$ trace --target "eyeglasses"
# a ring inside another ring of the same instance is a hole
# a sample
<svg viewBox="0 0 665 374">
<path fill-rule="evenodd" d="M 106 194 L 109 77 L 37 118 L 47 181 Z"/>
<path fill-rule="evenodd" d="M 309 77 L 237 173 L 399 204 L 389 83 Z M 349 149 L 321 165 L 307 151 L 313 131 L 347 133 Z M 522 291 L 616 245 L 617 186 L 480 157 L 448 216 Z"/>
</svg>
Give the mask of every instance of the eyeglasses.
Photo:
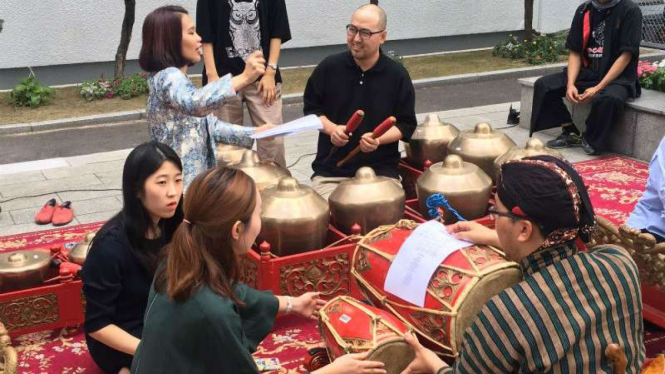
<svg viewBox="0 0 665 374">
<path fill-rule="evenodd" d="M 381 31 L 372 32 L 371 30 L 367 29 L 359 29 L 355 26 L 348 24 L 346 27 L 348 37 L 349 36 L 354 37 L 356 36 L 356 34 L 360 33 L 361 39 L 364 40 L 368 40 L 372 35 L 380 33 L 386 30 L 379 30 Z"/>
<path fill-rule="evenodd" d="M 542 231 L 544 232 L 544 226 L 534 221 L 529 217 L 522 216 L 514 214 L 510 212 L 501 212 L 497 210 L 495 206 L 490 206 L 488 210 L 489 215 L 492 220 L 496 220 L 497 217 L 507 217 L 512 219 L 529 221 L 536 226 Z"/>
<path fill-rule="evenodd" d="M 495 206 L 491 206 L 490 208 L 489 206 L 488 212 L 491 218 L 495 220 L 496 220 L 497 217 L 506 217 L 515 219 L 519 219 L 528 220 L 528 218 L 526 217 L 522 217 L 509 212 L 501 212 L 497 210 Z"/>
</svg>

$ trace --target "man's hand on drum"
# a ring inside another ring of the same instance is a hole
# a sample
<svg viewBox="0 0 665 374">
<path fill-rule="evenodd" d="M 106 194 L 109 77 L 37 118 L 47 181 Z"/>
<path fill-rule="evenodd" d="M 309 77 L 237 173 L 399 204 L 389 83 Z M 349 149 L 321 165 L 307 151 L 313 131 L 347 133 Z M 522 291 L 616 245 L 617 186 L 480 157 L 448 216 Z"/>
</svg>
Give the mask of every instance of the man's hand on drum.
<svg viewBox="0 0 665 374">
<path fill-rule="evenodd" d="M 454 235 L 457 239 L 471 242 L 477 244 L 492 245 L 490 246 L 500 247 L 498 236 L 496 231 L 473 221 L 461 221 L 447 227 L 448 232 Z"/>
<path fill-rule="evenodd" d="M 293 312 L 302 316 L 306 318 L 311 318 L 315 319 L 318 318 L 318 313 L 321 308 L 327 302 L 320 298 L 320 293 L 316 292 L 308 292 L 296 298 L 293 298 Z"/>
<path fill-rule="evenodd" d="M 415 358 L 401 374 L 435 374 L 441 368 L 448 365 L 440 359 L 435 353 L 421 345 L 415 336 L 410 333 L 408 333 L 403 336 L 406 341 L 414 350 L 415 354 Z"/>
<path fill-rule="evenodd" d="M 346 135 L 345 129 L 346 131 L 346 126 L 338 125 L 336 125 L 330 135 L 331 139 L 331 141 L 334 145 L 338 147 L 342 147 L 346 145 L 349 141 L 349 137 L 347 133 Z"/>
<path fill-rule="evenodd" d="M 339 357 L 330 364 L 311 373 L 314 374 L 386 374 L 386 370 L 384 368 L 384 363 L 376 361 L 368 361 L 364 360 L 368 357 L 369 352 L 363 352 L 365 353 L 347 354 Z"/>
<path fill-rule="evenodd" d="M 370 153 L 376 151 L 380 145 L 380 142 L 378 138 L 377 139 L 373 138 L 373 134 L 371 133 L 365 133 L 361 138 L 359 145 L 362 152 L 366 153 Z"/>
</svg>

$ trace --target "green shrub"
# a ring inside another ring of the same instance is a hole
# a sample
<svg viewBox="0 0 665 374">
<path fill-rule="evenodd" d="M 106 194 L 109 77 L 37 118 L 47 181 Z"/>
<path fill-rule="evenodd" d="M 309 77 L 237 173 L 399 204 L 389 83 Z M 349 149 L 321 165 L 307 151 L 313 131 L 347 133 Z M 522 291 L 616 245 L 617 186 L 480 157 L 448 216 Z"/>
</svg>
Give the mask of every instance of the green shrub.
<svg viewBox="0 0 665 374">
<path fill-rule="evenodd" d="M 54 90 L 49 87 L 42 87 L 33 73 L 30 76 L 24 79 L 6 95 L 7 100 L 11 101 L 15 107 L 27 107 L 36 108 L 43 105 L 49 105 L 51 99 L 54 94 Z"/>
<path fill-rule="evenodd" d="M 80 94 L 84 99 L 88 101 L 92 101 L 98 99 L 111 98 L 113 97 L 111 85 L 103 78 L 96 81 L 84 81 L 81 86 Z"/>
<path fill-rule="evenodd" d="M 535 36 L 532 42 L 524 40 L 519 40 L 515 35 L 510 35 L 508 40 L 500 42 L 494 47 L 493 54 L 495 56 L 511 59 L 520 60 L 525 60 L 528 64 L 537 65 L 548 63 L 558 62 L 560 58 L 568 53 L 565 46 L 567 31 L 563 31 L 555 34 L 546 34 Z"/>
<path fill-rule="evenodd" d="M 129 77 L 119 77 L 109 81 L 103 78 L 96 81 L 84 81 L 81 86 L 80 94 L 85 100 L 90 101 L 101 99 L 111 99 L 115 97 L 119 97 L 126 100 L 148 93 L 147 74 L 135 74 Z"/>
</svg>

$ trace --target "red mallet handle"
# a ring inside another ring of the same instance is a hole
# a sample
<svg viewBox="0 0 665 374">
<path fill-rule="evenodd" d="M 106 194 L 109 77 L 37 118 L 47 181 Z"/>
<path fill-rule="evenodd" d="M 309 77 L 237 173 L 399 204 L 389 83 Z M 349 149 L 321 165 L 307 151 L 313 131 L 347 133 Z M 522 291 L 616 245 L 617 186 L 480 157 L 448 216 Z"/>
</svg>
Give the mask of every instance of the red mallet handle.
<svg viewBox="0 0 665 374">
<path fill-rule="evenodd" d="M 392 116 L 391 116 L 385 120 L 380 125 L 375 128 L 372 134 L 375 139 L 381 136 L 386 133 L 389 129 L 393 127 L 396 122 L 396 118 Z"/>
<path fill-rule="evenodd" d="M 364 117 L 364 111 L 360 110 L 357 110 L 348 121 L 346 125 L 346 132 L 347 134 L 352 133 L 356 130 L 362 121 Z"/>
<path fill-rule="evenodd" d="M 375 129 L 372 133 L 372 137 L 375 139 L 381 136 L 387 132 L 391 128 L 395 125 L 396 121 L 395 117 L 391 116 L 379 125 Z M 342 166 L 354 157 L 361 151 L 360 146 L 358 146 L 350 152 L 345 158 L 339 161 L 336 165 L 338 167 Z"/>
</svg>

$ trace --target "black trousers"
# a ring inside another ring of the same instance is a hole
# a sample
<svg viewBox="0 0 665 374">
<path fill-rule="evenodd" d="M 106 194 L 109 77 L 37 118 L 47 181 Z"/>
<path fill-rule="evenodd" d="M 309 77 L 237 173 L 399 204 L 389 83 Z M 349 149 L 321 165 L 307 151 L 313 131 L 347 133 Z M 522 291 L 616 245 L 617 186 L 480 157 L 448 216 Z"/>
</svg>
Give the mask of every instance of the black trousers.
<svg viewBox="0 0 665 374">
<path fill-rule="evenodd" d="M 131 367 L 133 356 L 116 350 L 105 345 L 86 334 L 86 340 L 89 352 L 93 360 L 102 371 L 107 374 L 117 374 L 121 369 L 125 367 L 129 369 Z"/>
<path fill-rule="evenodd" d="M 541 77 L 536 81 L 534 89 L 530 135 L 535 132 L 561 126 L 563 124 L 573 122 L 570 114 L 562 100 L 566 96 L 567 80 L 567 73 L 565 71 Z M 629 96 L 629 89 L 623 85 L 611 83 L 591 100 L 591 110 L 586 122 L 584 137 L 593 148 L 601 151 L 607 149 L 607 141 L 614 125 L 623 111 L 626 101 Z M 586 89 L 597 85 L 600 81 L 598 74 L 586 69 L 582 69 L 576 83 L 579 93 L 583 93 Z"/>
</svg>

